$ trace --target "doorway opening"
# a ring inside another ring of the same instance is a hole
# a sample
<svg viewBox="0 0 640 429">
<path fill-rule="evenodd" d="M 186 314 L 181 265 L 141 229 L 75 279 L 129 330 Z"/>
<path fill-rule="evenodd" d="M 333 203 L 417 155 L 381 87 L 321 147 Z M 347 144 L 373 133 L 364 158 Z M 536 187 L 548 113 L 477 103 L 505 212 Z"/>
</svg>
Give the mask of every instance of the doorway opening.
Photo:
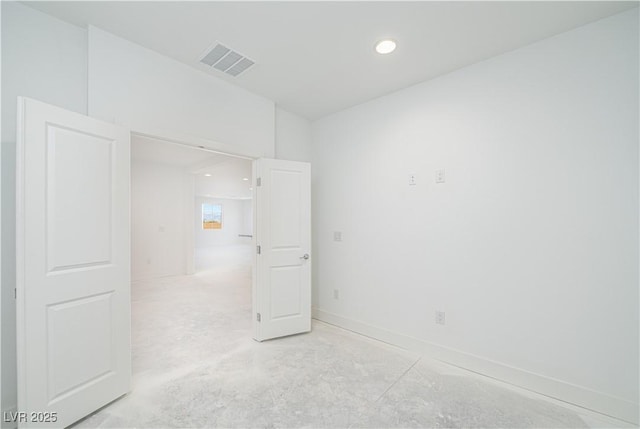
<svg viewBox="0 0 640 429">
<path fill-rule="evenodd" d="M 149 137 L 131 134 L 131 214 L 132 388 L 145 391 L 175 371 L 191 372 L 193 366 L 201 365 L 229 342 L 220 340 L 233 332 L 234 340 L 252 341 L 253 213 L 252 160 Z"/>
<path fill-rule="evenodd" d="M 220 366 L 230 361 L 237 351 L 252 349 L 260 341 L 307 332 L 311 330 L 310 235 L 310 168 L 309 163 L 263 158 L 251 162 L 255 178 L 254 211 L 254 250 L 250 269 L 242 273 L 213 270 L 214 278 L 195 272 L 194 220 L 204 229 L 221 230 L 226 222 L 222 206 L 213 202 L 202 203 L 199 219 L 195 215 L 196 198 L 194 168 L 205 163 L 214 151 L 203 148 L 207 159 L 193 151 L 177 153 L 175 149 L 186 145 L 162 139 L 147 141 L 148 151 L 130 157 L 131 130 L 33 100 L 20 98 L 16 199 L 20 215 L 16 222 L 17 317 L 18 405 L 21 410 L 44 409 L 54 403 L 62 426 L 67 426 L 132 390 L 132 394 L 109 406 L 118 426 L 123 426 L 120 416 L 132 416 L 147 408 L 150 426 L 171 422 L 172 413 L 161 420 L 148 404 L 157 404 L 163 392 L 170 392 L 159 409 L 168 410 L 181 398 L 187 401 L 176 409 L 192 409 L 192 399 L 198 396 L 191 388 L 203 371 L 216 377 L 228 375 Z M 143 145 L 150 136 L 133 134 Z M 175 382 L 186 381 L 182 392 L 175 389 Z M 224 145 L 206 142 L 207 147 L 218 149 Z M 207 389 L 219 383 L 204 379 Z M 135 281 L 130 284 L 132 266 Z"/>
<path fill-rule="evenodd" d="M 248 252 L 252 245 L 253 229 L 253 177 L 251 159 L 164 140 L 158 138 L 132 134 L 131 143 L 131 182 L 132 280 L 138 280 L 204 272 L 208 270 L 223 267 L 233 254 L 239 255 L 233 263 L 239 262 L 251 269 L 252 260 Z"/>
</svg>

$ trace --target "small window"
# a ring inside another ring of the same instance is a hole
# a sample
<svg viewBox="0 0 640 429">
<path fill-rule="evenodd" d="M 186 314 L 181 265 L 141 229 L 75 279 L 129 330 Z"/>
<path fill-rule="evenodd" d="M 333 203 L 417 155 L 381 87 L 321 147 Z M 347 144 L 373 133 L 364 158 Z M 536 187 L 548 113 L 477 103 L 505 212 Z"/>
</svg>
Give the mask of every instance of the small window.
<svg viewBox="0 0 640 429">
<path fill-rule="evenodd" d="M 218 229 L 222 229 L 222 206 L 219 204 L 202 203 L 202 228 L 206 230 Z"/>
</svg>

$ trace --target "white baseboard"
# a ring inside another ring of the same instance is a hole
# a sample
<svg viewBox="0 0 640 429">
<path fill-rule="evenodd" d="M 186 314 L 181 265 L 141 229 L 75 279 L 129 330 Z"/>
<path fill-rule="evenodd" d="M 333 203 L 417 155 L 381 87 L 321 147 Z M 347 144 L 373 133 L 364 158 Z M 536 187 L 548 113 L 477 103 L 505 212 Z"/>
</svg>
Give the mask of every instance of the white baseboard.
<svg viewBox="0 0 640 429">
<path fill-rule="evenodd" d="M 5 421 L 5 416 L 6 416 L 17 413 L 17 406 L 11 406 L 13 407 L 8 407 L 4 409 L 2 409 L 2 414 L 0 422 L 1 426 L 0 427 L 3 429 L 16 429 L 17 427 L 17 421 Z"/>
<path fill-rule="evenodd" d="M 394 332 L 337 315 L 320 309 L 313 308 L 313 318 L 411 351 L 419 353 L 455 366 L 459 367 L 547 396 L 634 424 L 639 424 L 640 405 L 630 401 L 563 381 L 510 366 L 502 363 Z"/>
</svg>

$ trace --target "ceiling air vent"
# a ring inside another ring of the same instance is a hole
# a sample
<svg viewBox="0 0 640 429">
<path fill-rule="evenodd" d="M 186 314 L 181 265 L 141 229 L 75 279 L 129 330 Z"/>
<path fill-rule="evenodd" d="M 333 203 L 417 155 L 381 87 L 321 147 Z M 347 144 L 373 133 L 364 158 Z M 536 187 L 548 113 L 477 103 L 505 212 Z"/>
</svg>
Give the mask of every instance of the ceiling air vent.
<svg viewBox="0 0 640 429">
<path fill-rule="evenodd" d="M 241 74 L 255 64 L 255 62 L 219 43 L 215 43 L 212 47 L 208 48 L 200 57 L 199 62 L 235 77 Z"/>
</svg>

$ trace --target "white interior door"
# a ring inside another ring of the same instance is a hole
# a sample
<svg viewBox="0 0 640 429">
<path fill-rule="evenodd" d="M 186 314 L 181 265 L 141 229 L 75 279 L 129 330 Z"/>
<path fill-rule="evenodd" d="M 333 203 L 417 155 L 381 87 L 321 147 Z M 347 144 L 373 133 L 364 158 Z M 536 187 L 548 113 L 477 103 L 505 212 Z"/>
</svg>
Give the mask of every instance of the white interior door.
<svg viewBox="0 0 640 429">
<path fill-rule="evenodd" d="M 17 262 L 18 396 L 19 426 L 68 426 L 129 391 L 131 377 L 130 326 L 130 234 L 129 219 L 130 133 L 125 129 L 30 99 L 20 99 L 18 103 L 19 126 L 17 171 Z"/>
<path fill-rule="evenodd" d="M 311 331 L 311 232 L 310 163 L 268 159 L 255 160 L 256 193 L 255 211 L 256 226 L 254 230 L 256 246 L 257 244 L 253 294 L 254 322 L 254 338 L 259 341 Z"/>
</svg>

